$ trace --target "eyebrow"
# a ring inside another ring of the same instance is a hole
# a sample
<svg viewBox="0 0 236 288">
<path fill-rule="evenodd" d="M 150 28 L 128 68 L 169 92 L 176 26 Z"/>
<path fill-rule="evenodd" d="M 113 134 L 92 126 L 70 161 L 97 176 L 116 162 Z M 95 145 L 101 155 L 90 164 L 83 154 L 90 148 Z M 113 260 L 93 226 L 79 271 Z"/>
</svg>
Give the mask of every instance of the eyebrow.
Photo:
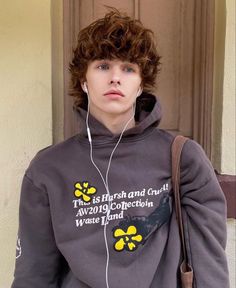
<svg viewBox="0 0 236 288">
<path fill-rule="evenodd" d="M 121 65 L 126 66 L 126 65 L 130 66 L 134 69 L 137 70 L 137 69 L 139 70 L 140 68 L 138 64 L 136 63 L 131 62 L 127 61 L 120 61 L 122 62 Z M 97 65 L 101 63 L 106 63 L 110 64 L 113 60 L 107 59 L 96 59 L 95 61 L 94 59 L 94 64 Z"/>
</svg>

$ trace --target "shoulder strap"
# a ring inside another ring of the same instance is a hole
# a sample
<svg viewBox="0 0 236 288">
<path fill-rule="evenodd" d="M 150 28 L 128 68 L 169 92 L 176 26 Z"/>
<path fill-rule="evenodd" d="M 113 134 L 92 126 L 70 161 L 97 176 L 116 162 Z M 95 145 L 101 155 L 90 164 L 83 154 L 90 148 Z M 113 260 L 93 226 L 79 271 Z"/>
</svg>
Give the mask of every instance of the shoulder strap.
<svg viewBox="0 0 236 288">
<path fill-rule="evenodd" d="M 181 241 L 181 243 L 183 254 L 183 261 L 180 266 L 181 278 L 181 283 L 183 288 L 192 288 L 193 286 L 193 270 L 192 266 L 188 263 L 186 245 L 184 234 L 184 229 L 182 216 L 180 196 L 180 163 L 181 153 L 184 145 L 188 138 L 181 136 L 176 136 L 172 144 L 172 182 L 174 194 L 175 206 L 177 219 Z"/>
<path fill-rule="evenodd" d="M 180 193 L 180 163 L 180 159 L 182 150 L 185 143 L 185 142 L 189 139 L 183 136 L 179 135 L 177 136 L 176 136 L 172 144 L 172 149 L 171 153 L 172 157 L 172 181 L 174 196 L 175 208 L 177 220 L 179 228 L 179 230 L 184 260 L 186 264 L 187 263 L 187 259 L 186 246 L 185 241 L 183 224 L 181 208 Z"/>
</svg>

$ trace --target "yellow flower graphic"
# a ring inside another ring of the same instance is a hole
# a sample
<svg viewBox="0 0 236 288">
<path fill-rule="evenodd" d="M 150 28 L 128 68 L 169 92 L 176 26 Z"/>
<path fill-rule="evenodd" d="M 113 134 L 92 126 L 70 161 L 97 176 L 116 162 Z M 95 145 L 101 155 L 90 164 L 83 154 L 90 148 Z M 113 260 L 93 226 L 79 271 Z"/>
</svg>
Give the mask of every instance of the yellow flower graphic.
<svg viewBox="0 0 236 288">
<path fill-rule="evenodd" d="M 143 238 L 142 235 L 137 235 L 137 228 L 134 226 L 129 226 L 126 232 L 123 230 L 119 228 L 114 231 L 114 237 L 118 239 L 114 246 L 115 250 L 118 251 L 122 251 L 125 249 L 128 251 L 133 251 L 137 249 L 138 248 L 138 244 L 141 244 Z"/>
<path fill-rule="evenodd" d="M 86 203 L 91 201 L 91 196 L 89 195 L 94 195 L 97 191 L 98 190 L 94 187 L 88 185 L 90 184 L 87 182 L 81 182 L 83 183 L 77 182 L 75 185 L 76 190 L 74 192 L 75 196 L 79 198 L 82 198 L 85 203 L 86 201 Z"/>
</svg>

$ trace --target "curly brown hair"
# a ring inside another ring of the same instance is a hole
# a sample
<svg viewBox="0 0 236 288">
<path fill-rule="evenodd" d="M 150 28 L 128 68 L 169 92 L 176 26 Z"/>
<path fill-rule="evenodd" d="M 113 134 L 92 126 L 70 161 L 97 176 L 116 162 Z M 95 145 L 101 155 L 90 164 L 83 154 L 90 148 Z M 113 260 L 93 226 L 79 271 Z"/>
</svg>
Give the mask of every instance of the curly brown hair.
<svg viewBox="0 0 236 288">
<path fill-rule="evenodd" d="M 160 57 L 157 51 L 153 33 L 150 29 L 145 28 L 139 20 L 132 18 L 114 8 L 104 16 L 105 17 L 95 21 L 79 32 L 78 37 L 77 46 L 74 51 L 74 56 L 70 64 L 69 68 L 71 75 L 71 89 L 69 93 L 70 95 L 75 97 L 74 107 L 87 107 L 87 96 L 81 88 L 81 83 L 86 81 L 86 75 L 88 63 L 94 60 L 105 59 L 120 59 L 120 60 L 138 64 L 140 68 L 143 90 L 147 92 L 152 91 L 155 86 L 155 80 L 160 68 Z"/>
</svg>

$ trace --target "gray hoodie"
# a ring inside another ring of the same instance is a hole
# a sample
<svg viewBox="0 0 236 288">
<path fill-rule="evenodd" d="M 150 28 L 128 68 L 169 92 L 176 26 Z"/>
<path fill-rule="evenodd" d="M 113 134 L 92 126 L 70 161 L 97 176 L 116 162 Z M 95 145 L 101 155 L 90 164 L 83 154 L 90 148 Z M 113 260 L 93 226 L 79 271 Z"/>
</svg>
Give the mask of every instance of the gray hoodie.
<svg viewBox="0 0 236 288">
<path fill-rule="evenodd" d="M 31 162 L 24 176 L 21 193 L 15 276 L 12 288 L 106 288 L 106 279 L 110 288 L 179 288 L 179 264 L 182 260 L 178 230 L 172 197 L 171 172 L 171 157 L 170 153 L 173 136 L 167 132 L 158 128 L 161 116 L 160 105 L 154 96 L 144 93 L 138 98 L 136 110 L 137 125 L 125 132 L 113 156 L 108 176 L 110 199 L 101 177 L 90 160 L 90 148 L 85 123 L 86 111 L 80 109 L 77 113 L 81 131 L 73 137 L 61 143 L 46 148 L 40 151 Z M 229 288 L 228 273 L 225 253 L 226 237 L 226 210 L 225 199 L 215 176 L 214 170 L 201 147 L 194 141 L 188 140 L 184 147 L 181 160 L 181 197 L 188 256 L 194 270 L 194 288 Z M 94 160 L 104 178 L 111 152 L 118 140 L 119 135 L 114 135 L 90 115 L 89 120 L 92 139 Z M 106 235 L 109 258 L 108 262 L 104 234 Z M 106 214 L 110 206 L 110 214 Z"/>
</svg>

